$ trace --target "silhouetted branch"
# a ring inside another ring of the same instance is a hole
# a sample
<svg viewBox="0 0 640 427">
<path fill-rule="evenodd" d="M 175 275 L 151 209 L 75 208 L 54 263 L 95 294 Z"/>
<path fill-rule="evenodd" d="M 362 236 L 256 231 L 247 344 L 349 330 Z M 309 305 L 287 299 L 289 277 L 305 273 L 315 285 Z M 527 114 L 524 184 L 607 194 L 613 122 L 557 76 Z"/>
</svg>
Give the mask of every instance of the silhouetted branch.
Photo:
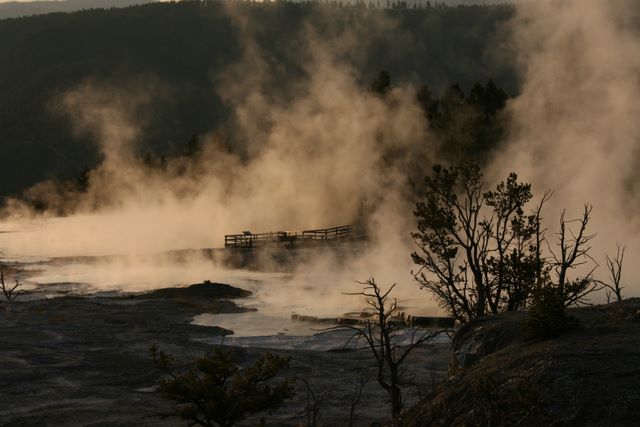
<svg viewBox="0 0 640 427">
<path fill-rule="evenodd" d="M 402 386 L 403 382 L 403 373 L 402 364 L 412 351 L 443 332 L 442 330 L 435 331 L 431 330 L 420 331 L 416 329 L 412 333 L 409 343 L 402 345 L 397 342 L 396 333 L 399 328 L 393 318 L 397 313 L 398 309 L 397 300 L 389 301 L 391 292 L 396 285 L 392 285 L 388 290 L 384 291 L 376 284 L 375 279 L 371 278 L 365 282 L 356 282 L 363 286 L 362 292 L 346 293 L 349 295 L 364 296 L 368 305 L 374 309 L 374 315 L 364 321 L 364 325 L 360 327 L 349 325 L 342 325 L 330 329 L 348 329 L 353 331 L 353 335 L 348 339 L 347 344 L 360 338 L 365 341 L 376 363 L 377 377 L 378 384 L 389 394 L 391 402 L 393 420 L 397 421 L 403 406 Z"/>
<path fill-rule="evenodd" d="M 611 302 L 613 296 L 617 302 L 622 301 L 622 292 L 623 287 L 621 285 L 622 272 L 624 257 L 626 246 L 623 246 L 617 242 L 617 249 L 616 256 L 612 259 L 607 255 L 605 260 L 609 274 L 609 282 L 597 281 L 606 288 L 607 302 Z"/>
<path fill-rule="evenodd" d="M 6 301 L 10 303 L 16 299 L 23 291 L 18 289 L 23 285 L 17 280 L 15 280 L 15 284 L 11 285 L 5 282 L 4 269 L 0 265 L 0 287 L 6 299 Z"/>
</svg>

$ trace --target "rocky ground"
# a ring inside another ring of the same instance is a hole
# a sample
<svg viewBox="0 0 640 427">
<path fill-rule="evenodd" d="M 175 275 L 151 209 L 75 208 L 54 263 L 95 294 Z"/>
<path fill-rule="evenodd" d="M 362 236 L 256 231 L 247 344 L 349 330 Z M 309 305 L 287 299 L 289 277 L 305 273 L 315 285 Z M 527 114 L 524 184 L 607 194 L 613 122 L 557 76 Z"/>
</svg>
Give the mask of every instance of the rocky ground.
<svg viewBox="0 0 640 427">
<path fill-rule="evenodd" d="M 244 310 L 234 302 L 248 293 L 227 285 L 205 283 L 190 287 L 165 289 L 139 295 L 100 297 L 95 296 L 24 300 L 0 306 L 0 425 L 58 425 L 86 426 L 131 425 L 141 426 L 186 425 L 185 421 L 169 416 L 175 404 L 161 397 L 157 388 L 162 375 L 150 360 L 149 349 L 153 344 L 185 365 L 212 349 L 211 338 L 232 332 L 216 327 L 191 325 L 192 316 L 202 313 L 230 313 Z M 416 385 L 407 388 L 407 407 L 417 402 L 403 417 L 406 426 L 603 426 L 634 426 L 640 424 L 640 299 L 630 299 L 620 303 L 569 310 L 579 320 L 577 328 L 550 340 L 528 339 L 522 328 L 527 313 L 507 313 L 474 321 L 457 331 L 451 354 L 451 344 L 435 344 L 416 351 L 405 367 L 414 375 Z M 275 412 L 250 418 L 243 425 L 257 425 L 263 416 L 268 426 L 307 425 L 309 417 L 316 413 L 318 425 L 348 425 L 350 403 L 360 377 L 368 378 L 361 400 L 355 408 L 357 424 L 362 426 L 388 422 L 387 398 L 375 382 L 368 350 L 313 351 L 307 350 L 269 350 L 279 355 L 291 357 L 291 365 L 281 376 L 296 377 L 296 396 Z M 240 363 L 250 364 L 264 349 L 231 348 Z M 448 368 L 448 378 L 439 385 L 434 384 L 444 377 Z"/>
<path fill-rule="evenodd" d="M 0 310 L 0 425 L 81 426 L 134 425 L 138 426 L 187 425 L 183 420 L 162 416 L 173 411 L 174 403 L 161 397 L 156 389 L 162 376 L 150 360 L 149 349 L 154 345 L 185 363 L 201 356 L 213 347 L 204 343 L 213 336 L 232 332 L 216 327 L 205 327 L 190 324 L 193 316 L 202 313 L 230 313 L 244 310 L 229 299 L 245 296 L 247 292 L 230 286 L 206 283 L 194 287 L 160 290 L 136 296 L 102 297 L 80 297 L 66 296 L 50 299 L 16 301 L 9 306 L 4 302 Z M 368 351 L 279 351 L 273 353 L 291 357 L 291 367 L 281 375 L 307 380 L 316 402 L 319 423 L 325 425 L 346 425 L 352 396 L 357 381 L 364 374 L 368 381 L 356 410 L 358 425 L 369 425 L 374 421 L 386 420 L 388 410 L 386 398 L 375 382 L 371 369 L 371 357 Z M 435 376 L 444 376 L 449 358 L 449 344 L 436 344 L 417 351 L 407 363 L 407 369 L 415 375 L 417 386 L 409 389 L 408 404 L 429 393 Z M 296 385 L 296 396 L 275 413 L 264 415 L 268 425 L 304 425 L 307 421 L 309 391 L 301 380 Z M 235 349 L 239 361 L 249 363 L 264 349 Z M 256 425 L 258 418 L 247 420 L 246 425 Z"/>
<path fill-rule="evenodd" d="M 551 340 L 527 339 L 522 327 L 527 313 L 507 313 L 482 319 L 467 325 L 458 332 L 454 340 L 454 351 L 448 379 L 436 392 L 411 410 L 406 418 L 408 425 L 425 426 L 633 426 L 640 425 L 640 299 L 635 298 L 612 304 L 574 309 L 569 312 L 579 320 L 578 327 Z"/>
</svg>

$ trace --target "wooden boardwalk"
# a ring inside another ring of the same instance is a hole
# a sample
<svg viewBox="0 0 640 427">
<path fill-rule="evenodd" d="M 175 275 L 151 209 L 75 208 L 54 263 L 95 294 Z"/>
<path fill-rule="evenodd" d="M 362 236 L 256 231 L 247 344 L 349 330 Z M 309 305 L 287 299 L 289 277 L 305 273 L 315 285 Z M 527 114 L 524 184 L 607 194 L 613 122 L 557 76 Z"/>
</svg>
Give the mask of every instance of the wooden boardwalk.
<svg viewBox="0 0 640 427">
<path fill-rule="evenodd" d="M 331 241 L 352 239 L 362 237 L 355 234 L 353 225 L 342 226 L 322 229 L 307 230 L 300 232 L 294 232 L 282 231 L 262 233 L 255 234 L 248 231 L 238 234 L 225 235 L 225 248 L 250 248 L 268 245 L 286 244 L 293 245 L 297 243 L 318 242 L 316 243 Z"/>
</svg>

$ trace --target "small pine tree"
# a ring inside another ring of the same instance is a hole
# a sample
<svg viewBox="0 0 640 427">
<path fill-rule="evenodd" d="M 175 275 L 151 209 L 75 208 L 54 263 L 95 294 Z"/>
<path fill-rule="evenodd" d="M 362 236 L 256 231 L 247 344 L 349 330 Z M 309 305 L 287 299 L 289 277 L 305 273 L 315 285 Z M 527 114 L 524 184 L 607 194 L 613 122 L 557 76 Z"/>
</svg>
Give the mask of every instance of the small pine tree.
<svg viewBox="0 0 640 427">
<path fill-rule="evenodd" d="M 527 318 L 524 323 L 524 332 L 529 338 L 536 339 L 547 339 L 555 337 L 564 333 L 576 327 L 578 322 L 576 318 L 568 314 L 565 305 L 565 301 L 564 297 L 557 287 L 551 286 L 543 286 L 533 292 L 533 301 Z"/>
<path fill-rule="evenodd" d="M 253 365 L 243 369 L 238 366 L 229 352 L 217 348 L 213 353 L 196 360 L 193 367 L 182 373 L 175 372 L 173 359 L 152 346 L 151 352 L 154 363 L 170 377 L 161 381 L 160 390 L 163 397 L 180 402 L 175 414 L 195 425 L 210 427 L 218 426 L 223 427 L 231 426 L 244 419 L 247 415 L 277 408 L 287 399 L 293 396 L 293 379 L 274 380 L 278 373 L 289 365 L 289 359 L 266 353 L 260 356 Z"/>
</svg>

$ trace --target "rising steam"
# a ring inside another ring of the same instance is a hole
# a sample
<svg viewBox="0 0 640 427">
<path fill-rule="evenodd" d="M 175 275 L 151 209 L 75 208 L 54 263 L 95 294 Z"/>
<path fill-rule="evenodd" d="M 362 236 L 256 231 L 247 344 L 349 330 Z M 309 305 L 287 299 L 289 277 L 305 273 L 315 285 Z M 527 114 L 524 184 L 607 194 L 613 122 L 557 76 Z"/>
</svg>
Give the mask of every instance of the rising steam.
<svg viewBox="0 0 640 427">
<path fill-rule="evenodd" d="M 638 31 L 639 4 L 632 1 L 571 0 L 520 2 L 509 27 L 512 53 L 517 59 L 523 82 L 521 94 L 507 105 L 512 118 L 509 145 L 496 157 L 493 174 L 503 177 L 506 171 L 517 171 L 523 179 L 533 183 L 535 193 L 540 194 L 545 188 L 556 192 L 545 214 L 550 239 L 558 227 L 557 218 L 565 207 L 569 218 L 579 216 L 583 203 L 591 203 L 594 208 L 590 231 L 597 233 L 592 254 L 599 263 L 603 264 L 603 253 L 615 254 L 616 241 L 627 245 L 629 261 L 639 256 L 638 214 L 638 143 L 640 136 L 640 35 Z M 637 294 L 640 285 L 634 282 L 640 272 L 632 261 L 625 268 L 627 294 Z"/>
<path fill-rule="evenodd" d="M 88 178 L 87 193 L 68 195 L 64 202 L 73 205 L 72 215 L 60 218 L 38 218 L 27 224 L 38 231 L 17 238 L 3 237 L 2 246 L 10 254 L 48 256 L 121 254 L 136 255 L 180 249 L 222 246 L 222 235 L 248 229 L 253 231 L 294 230 L 352 223 L 364 197 L 372 210 L 368 226 L 374 240 L 367 252 L 343 269 L 336 269 L 330 254 L 297 274 L 299 283 L 308 279 L 328 305 L 355 281 L 374 276 L 382 283 L 401 282 L 400 295 L 409 298 L 421 292 L 409 277 L 413 202 L 407 195 L 407 172 L 419 164 L 426 173 L 436 151 L 412 88 L 397 87 L 385 99 L 364 90 L 352 68 L 339 59 L 357 51 L 366 34 L 347 32 L 332 40 L 319 40 L 311 27 L 305 27 L 295 42 L 307 77 L 291 87 L 285 96 L 277 97 L 268 91 L 277 69 L 265 58 L 251 31 L 229 5 L 229 12 L 244 35 L 244 59 L 213 79 L 219 93 L 235 114 L 232 123 L 221 133 L 213 131 L 203 139 L 203 148 L 196 160 L 173 159 L 161 173 L 145 166 L 135 142 L 145 127 L 144 109 L 161 90 L 156 84 L 124 89 L 93 81 L 84 82 L 58 100 L 71 119 L 77 132 L 88 134 L 99 144 L 104 161 Z M 593 231 L 599 233 L 594 257 L 614 250 L 616 241 L 629 245 L 628 260 L 638 256 L 637 142 L 640 135 L 640 38 L 637 31 L 638 8 L 633 1 L 550 1 L 519 2 L 508 29 L 509 50 L 518 62 L 522 84 L 520 95 L 509 103 L 510 125 L 509 143 L 494 158 L 488 176 L 502 179 L 507 171 L 516 171 L 525 180 L 533 182 L 536 195 L 548 188 L 556 193 L 546 216 L 552 231 L 562 207 L 577 215 L 585 201 L 594 204 Z M 639 276 L 629 262 L 626 273 L 627 296 L 638 292 L 630 278 Z M 379 26 L 391 35 L 400 30 L 389 20 Z M 14 219 L 25 214 L 24 206 L 10 205 Z M 16 220 L 15 227 L 25 228 L 24 220 Z M 229 143 L 241 144 L 229 151 Z"/>
<path fill-rule="evenodd" d="M 341 39 L 354 41 L 362 38 L 347 32 L 334 40 L 319 40 L 310 26 L 303 29 L 298 43 L 306 58 L 306 78 L 295 86 L 295 92 L 279 98 L 269 92 L 274 72 L 246 30 L 244 59 L 214 79 L 220 95 L 234 111 L 234 119 L 224 138 L 216 131 L 203 138 L 203 147 L 196 159 L 173 158 L 162 172 L 145 166 L 136 143 L 145 126 L 144 111 L 159 90 L 153 85 L 122 89 L 95 81 L 84 82 L 58 100 L 79 133 L 90 135 L 99 145 L 104 162 L 88 176 L 87 191 L 52 200 L 73 206 L 70 216 L 36 218 L 30 224 L 37 232 L 7 235 L 3 242 L 10 255 L 59 256 L 125 254 L 129 260 L 108 265 L 116 284 L 126 280 L 116 272 L 128 270 L 132 264 L 141 264 L 146 273 L 129 274 L 140 281 L 154 273 L 142 255 L 178 249 L 221 247 L 224 234 L 245 231 L 297 230 L 353 223 L 366 198 L 372 243 L 366 253 L 340 269 L 331 253 L 321 256 L 296 274 L 295 286 L 286 288 L 288 296 L 275 292 L 283 301 L 296 295 L 295 289 L 313 289 L 317 306 L 336 307 L 343 291 L 354 289 L 354 281 L 376 276 L 381 283 L 399 282 L 400 297 L 420 293 L 409 277 L 413 201 L 405 197 L 408 187 L 406 171 L 429 152 L 429 139 L 422 111 L 416 103 L 413 88 L 396 87 L 384 97 L 369 92 L 360 84 L 354 71 L 337 58 L 345 51 L 334 49 Z M 89 281 L 97 280 L 85 267 L 79 275 Z M 196 270 L 212 275 L 198 258 Z M 24 207 L 13 204 L 14 212 L 24 214 Z M 243 143 L 229 151 L 228 144 Z"/>
</svg>

